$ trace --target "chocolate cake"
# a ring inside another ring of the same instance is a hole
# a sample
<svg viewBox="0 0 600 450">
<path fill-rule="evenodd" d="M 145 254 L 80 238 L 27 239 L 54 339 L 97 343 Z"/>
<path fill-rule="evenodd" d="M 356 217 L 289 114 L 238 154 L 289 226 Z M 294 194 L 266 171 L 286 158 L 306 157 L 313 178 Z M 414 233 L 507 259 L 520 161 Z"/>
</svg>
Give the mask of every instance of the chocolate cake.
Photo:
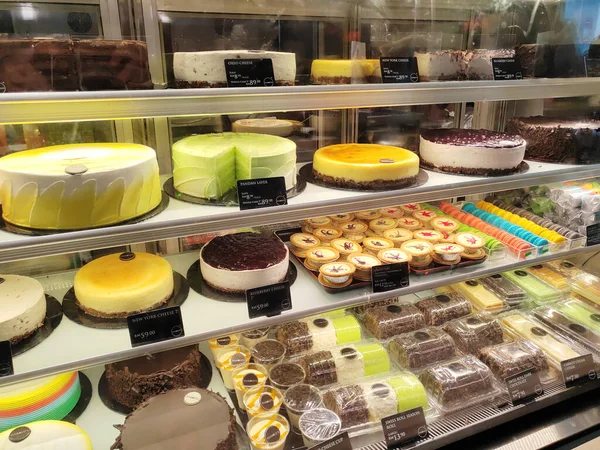
<svg viewBox="0 0 600 450">
<path fill-rule="evenodd" d="M 565 77 L 565 78 L 585 76 L 585 68 L 582 54 L 578 53 L 578 49 L 576 45 L 570 44 L 520 44 L 515 47 L 515 55 L 520 63 L 522 72 L 524 78 L 550 78 Z"/>
<path fill-rule="evenodd" d="M 480 350 L 484 347 L 502 343 L 504 342 L 504 337 L 502 329 L 498 323 L 493 317 L 481 314 L 455 320 L 445 325 L 443 329 L 447 333 L 452 337 L 457 347 L 463 352 L 478 355 Z"/>
<path fill-rule="evenodd" d="M 535 369 L 539 371 L 548 370 L 548 365 L 545 353 L 528 340 L 521 339 L 513 342 L 485 348 L 479 353 L 479 359 L 486 364 L 499 379 L 503 380 L 509 377 L 530 369 Z"/>
<path fill-rule="evenodd" d="M 110 450 L 174 449 L 181 450 L 237 450 L 236 433 L 236 421 L 232 410 L 224 398 L 217 393 L 203 389 L 195 388 L 170 391 L 150 398 L 137 409 L 126 417 L 124 424 L 120 427 L 120 433 Z"/>
<path fill-rule="evenodd" d="M 324 405 L 329 409 L 334 412 L 340 417 L 342 424 L 342 428 L 346 428 L 358 425 L 369 423 L 369 412 L 367 403 L 365 399 L 365 394 L 360 386 L 356 385 L 349 385 L 334 389 L 325 393 L 323 397 Z"/>
<path fill-rule="evenodd" d="M 432 326 L 438 326 L 448 321 L 468 315 L 472 311 L 470 303 L 463 297 L 456 293 L 445 293 L 420 300 L 415 305 L 424 315 L 426 324 Z"/>
<path fill-rule="evenodd" d="M 371 308 L 364 314 L 363 319 L 364 324 L 368 331 L 375 337 L 379 339 L 387 339 L 400 334 L 416 330 L 425 326 L 424 318 L 421 312 L 414 306 L 410 304 L 393 304 L 385 306 L 378 306 Z"/>
<path fill-rule="evenodd" d="M 524 118 L 514 118 L 509 121 L 506 128 L 507 132 L 520 134 L 527 142 L 525 158 L 531 160 L 558 163 L 587 164 L 600 162 L 600 121 L 584 117 L 558 118 L 553 118 L 538 116 Z"/>
<path fill-rule="evenodd" d="M 168 351 L 140 357 L 107 365 L 105 371 L 110 397 L 120 404 L 132 408 L 136 408 L 144 401 L 160 393 L 176 389 L 199 387 L 201 382 L 201 373 L 200 368 L 201 354 L 196 346 L 188 346 Z"/>
<path fill-rule="evenodd" d="M 449 359 L 455 356 L 455 345 L 451 337 L 441 330 L 434 328 L 425 328 L 412 333 L 407 333 L 397 337 L 390 341 L 388 348 L 390 353 L 394 358 L 402 367 L 412 369 L 419 369 L 438 362 Z"/>
<path fill-rule="evenodd" d="M 124 40 L 115 41 L 103 40 L 38 39 L 0 39 L 0 81 L 8 92 L 97 90 L 152 89 L 153 85 L 150 75 L 146 44 L 140 41 Z"/>
<path fill-rule="evenodd" d="M 282 325 L 276 329 L 276 336 L 277 340 L 286 346 L 288 356 L 296 355 L 307 351 L 311 349 L 313 345 L 313 339 L 306 322 L 298 321 L 294 321 Z"/>
<path fill-rule="evenodd" d="M 316 386 L 324 386 L 338 382 L 336 366 L 332 353 L 329 351 L 320 351 L 300 359 L 300 363 L 305 370 L 307 383 Z"/>
</svg>

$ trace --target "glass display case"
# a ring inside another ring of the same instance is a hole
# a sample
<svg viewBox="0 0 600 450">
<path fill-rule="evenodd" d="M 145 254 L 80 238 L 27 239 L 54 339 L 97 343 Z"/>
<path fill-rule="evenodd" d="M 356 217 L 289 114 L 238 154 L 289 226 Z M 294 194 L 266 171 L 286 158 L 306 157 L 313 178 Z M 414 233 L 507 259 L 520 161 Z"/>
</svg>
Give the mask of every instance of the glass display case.
<svg viewBox="0 0 600 450">
<path fill-rule="evenodd" d="M 592 264 L 600 245 L 600 14 L 597 1 L 369 0 L 236 1 L 114 0 L 0 2 L 0 448 L 81 449 L 358 449 L 467 447 L 492 449 L 519 439 L 522 448 L 539 449 L 581 436 L 597 426 L 600 352 L 600 274 Z M 555 405 L 571 413 L 569 428 L 551 413 Z M 508 427 L 509 432 L 489 437 L 497 427 Z"/>
</svg>

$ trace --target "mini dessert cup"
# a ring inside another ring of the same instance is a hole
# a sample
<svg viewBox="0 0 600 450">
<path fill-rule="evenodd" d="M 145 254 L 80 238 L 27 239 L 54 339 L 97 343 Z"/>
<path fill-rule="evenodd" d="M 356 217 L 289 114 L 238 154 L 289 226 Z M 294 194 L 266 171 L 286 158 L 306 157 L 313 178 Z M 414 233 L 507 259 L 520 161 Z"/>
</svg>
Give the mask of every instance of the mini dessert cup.
<svg viewBox="0 0 600 450">
<path fill-rule="evenodd" d="M 362 253 L 362 246 L 357 242 L 349 239 L 343 238 L 338 238 L 331 241 L 331 247 L 339 251 L 341 260 L 346 260 L 348 255 L 355 253 Z"/>
<path fill-rule="evenodd" d="M 421 267 L 425 267 L 431 264 L 432 260 L 431 254 L 433 249 L 433 245 L 426 241 L 414 239 L 406 242 L 401 245 L 401 249 L 411 255 L 412 259 L 410 263 L 411 266 L 419 268 Z"/>
<path fill-rule="evenodd" d="M 314 271 L 318 271 L 320 267 L 324 264 L 337 261 L 340 257 L 340 253 L 335 249 L 331 247 L 317 247 L 308 251 L 304 265 L 310 270 Z"/>
<path fill-rule="evenodd" d="M 383 236 L 384 231 L 392 229 L 396 227 L 397 220 L 392 218 L 381 217 L 381 218 L 370 221 L 369 225 L 370 229 L 378 235 Z"/>
<path fill-rule="evenodd" d="M 410 262 L 412 260 L 412 256 L 406 252 L 396 248 L 388 249 L 382 250 L 377 254 L 377 258 L 384 264 L 391 264 L 403 262 Z"/>
<path fill-rule="evenodd" d="M 353 213 L 343 213 L 341 214 L 337 214 L 332 216 L 328 216 L 328 218 L 332 221 L 331 223 L 332 225 L 337 227 L 343 224 L 344 223 L 349 222 L 353 220 L 355 216 Z"/>
<path fill-rule="evenodd" d="M 268 334 L 271 327 L 262 327 L 264 328 L 259 328 L 251 330 L 244 332 L 242 332 L 241 337 L 242 344 L 251 349 L 257 344 L 264 341 L 268 338 Z"/>
<path fill-rule="evenodd" d="M 356 269 L 354 265 L 348 262 L 336 262 L 325 264 L 319 268 L 319 282 L 327 287 L 334 288 L 341 288 L 347 286 L 352 283 L 353 279 L 352 275 L 355 273 Z"/>
<path fill-rule="evenodd" d="M 305 446 L 310 448 L 330 439 L 340 433 L 341 427 L 341 421 L 338 415 L 326 408 L 317 408 L 302 414 L 299 420 L 299 429 L 302 435 Z"/>
<path fill-rule="evenodd" d="M 332 240 L 336 239 L 342 236 L 342 232 L 341 228 L 330 226 L 326 226 L 324 227 L 319 227 L 313 231 L 313 235 L 321 241 L 321 246 L 330 246 Z"/>
<path fill-rule="evenodd" d="M 402 209 L 405 213 L 410 214 L 414 213 L 415 212 L 423 210 L 423 208 L 420 204 L 416 203 L 407 203 L 409 204 L 400 205 L 400 209 Z"/>
<path fill-rule="evenodd" d="M 437 217 L 437 215 L 435 212 L 427 210 L 423 210 L 421 211 L 417 211 L 412 213 L 412 216 L 416 219 L 421 221 L 425 226 L 429 226 L 429 225 L 432 220 L 433 219 Z"/>
<path fill-rule="evenodd" d="M 327 217 L 318 217 L 314 218 L 311 218 L 304 221 L 302 229 L 303 229 L 303 232 L 310 234 L 318 227 L 327 226 L 331 224 L 331 220 Z"/>
<path fill-rule="evenodd" d="M 232 379 L 239 407 L 243 410 L 245 410 L 243 399 L 246 392 L 255 387 L 261 387 L 265 385 L 268 377 L 268 372 L 267 368 L 260 364 L 251 363 L 243 367 L 234 369 Z"/>
<path fill-rule="evenodd" d="M 437 244 L 433 246 L 433 259 L 436 263 L 444 265 L 454 265 L 460 263 L 461 259 L 461 253 L 463 253 L 465 249 L 461 245 L 446 243 L 441 244 Z"/>
<path fill-rule="evenodd" d="M 441 232 L 434 230 L 418 230 L 413 233 L 413 238 L 416 239 L 425 241 L 429 242 L 433 244 L 438 243 L 444 238 Z"/>
<path fill-rule="evenodd" d="M 247 425 L 246 430 L 253 450 L 283 450 L 288 436 L 290 432 L 290 426 L 288 420 L 283 416 L 279 414 L 263 413 L 255 416 L 250 419 Z"/>
<path fill-rule="evenodd" d="M 235 346 L 239 345 L 240 341 L 240 336 L 237 334 L 231 334 L 233 335 L 222 336 L 218 338 L 214 338 L 209 340 L 209 345 L 213 358 L 216 364 L 220 357 L 228 347 Z"/>
<path fill-rule="evenodd" d="M 392 248 L 394 248 L 394 242 L 388 239 L 381 237 L 367 237 L 363 240 L 364 252 L 376 256 L 379 252 L 381 250 Z"/>
<path fill-rule="evenodd" d="M 483 249 L 485 243 L 484 239 L 474 233 L 463 232 L 456 234 L 455 239 L 456 244 L 460 245 L 464 247 L 464 251 L 461 255 L 461 257 L 466 259 L 473 260 L 478 260 L 483 259 L 486 255 Z"/>
<path fill-rule="evenodd" d="M 347 222 L 341 225 L 342 232 L 344 237 L 353 241 L 359 240 L 358 237 L 360 237 L 360 242 L 364 237 L 366 230 L 367 232 L 368 227 L 365 223 L 357 221 L 350 221 L 352 222 Z"/>
<path fill-rule="evenodd" d="M 301 415 L 306 412 L 321 407 L 323 403 L 319 389 L 313 386 L 306 384 L 298 384 L 288 389 L 284 395 L 284 402 L 293 431 L 299 431 L 299 420 Z"/>
<path fill-rule="evenodd" d="M 408 230 L 413 231 L 420 229 L 423 227 L 423 223 L 421 221 L 411 217 L 402 217 L 397 220 L 397 226 Z"/>
<path fill-rule="evenodd" d="M 356 270 L 355 269 L 354 278 L 363 281 L 370 281 L 372 277 L 372 267 L 376 266 L 381 265 L 381 262 L 373 255 L 366 254 L 362 253 L 356 253 L 348 256 L 348 262 L 354 265 Z"/>
<path fill-rule="evenodd" d="M 409 230 L 401 228 L 395 228 L 384 231 L 383 236 L 384 237 L 394 242 L 395 247 L 400 248 L 403 243 L 409 240 L 413 239 L 413 232 Z"/>
<path fill-rule="evenodd" d="M 303 233 L 296 233 L 290 236 L 290 242 L 292 245 L 291 249 L 290 249 L 293 254 L 301 258 L 305 258 L 307 251 L 313 248 L 320 246 L 321 243 L 320 240 L 311 234 Z"/>
<path fill-rule="evenodd" d="M 394 219 L 399 219 L 399 218 L 404 216 L 404 211 L 399 207 L 387 207 L 379 209 L 380 214 L 381 213 L 382 217 L 386 217 Z"/>
<path fill-rule="evenodd" d="M 273 414 L 278 414 L 283 401 L 283 395 L 280 390 L 274 387 L 265 385 L 249 389 L 244 395 L 243 403 L 248 416 L 251 418 L 257 415 L 266 413 Z"/>
<path fill-rule="evenodd" d="M 272 367 L 269 373 L 269 380 L 271 385 L 279 389 L 283 393 L 293 386 L 303 383 L 306 377 L 306 374 L 302 366 L 296 363 L 283 362 Z"/>
<path fill-rule="evenodd" d="M 216 364 L 220 371 L 225 387 L 229 390 L 234 390 L 233 379 L 233 371 L 236 369 L 247 367 L 251 358 L 250 350 L 246 347 L 238 345 L 230 347 L 217 359 Z"/>
<path fill-rule="evenodd" d="M 364 221 L 368 223 L 372 220 L 377 219 L 381 217 L 381 213 L 377 210 L 363 210 L 365 211 L 360 211 L 355 213 L 355 217 L 356 219 Z"/>
<path fill-rule="evenodd" d="M 269 370 L 274 365 L 283 361 L 286 353 L 286 347 L 278 341 L 274 339 L 267 339 L 257 344 L 251 350 L 253 361 L 264 366 Z"/>
<path fill-rule="evenodd" d="M 455 231 L 459 228 L 459 223 L 455 220 L 449 217 L 435 217 L 429 222 L 433 229 L 442 232 L 451 233 Z"/>
</svg>

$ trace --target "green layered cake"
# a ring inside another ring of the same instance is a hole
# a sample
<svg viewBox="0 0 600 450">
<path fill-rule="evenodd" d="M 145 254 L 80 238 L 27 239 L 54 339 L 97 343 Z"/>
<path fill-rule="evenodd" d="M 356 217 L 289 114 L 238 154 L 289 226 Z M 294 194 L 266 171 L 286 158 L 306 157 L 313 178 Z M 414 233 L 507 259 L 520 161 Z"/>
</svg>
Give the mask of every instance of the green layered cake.
<svg viewBox="0 0 600 450">
<path fill-rule="evenodd" d="M 284 177 L 287 190 L 293 188 L 296 183 L 296 144 L 291 140 L 277 136 L 248 133 L 221 133 L 189 136 L 175 143 L 172 150 L 173 164 L 173 182 L 177 191 L 196 197 L 213 199 L 222 197 L 225 193 L 235 188 L 237 180 L 242 180 L 273 177 Z"/>
</svg>

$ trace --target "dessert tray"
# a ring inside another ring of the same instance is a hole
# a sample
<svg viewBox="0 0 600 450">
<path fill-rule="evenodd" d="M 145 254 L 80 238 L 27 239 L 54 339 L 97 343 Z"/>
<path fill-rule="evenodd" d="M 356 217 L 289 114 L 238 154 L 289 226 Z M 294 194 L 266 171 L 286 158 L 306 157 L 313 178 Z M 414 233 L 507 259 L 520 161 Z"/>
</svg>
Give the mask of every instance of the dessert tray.
<svg viewBox="0 0 600 450">
<path fill-rule="evenodd" d="M 39 328 L 30 336 L 11 346 L 13 356 L 21 354 L 37 345 L 47 338 L 61 322 L 63 315 L 63 309 L 59 301 L 55 298 L 47 294 L 46 295 L 46 315 L 43 325 Z"/>
</svg>

